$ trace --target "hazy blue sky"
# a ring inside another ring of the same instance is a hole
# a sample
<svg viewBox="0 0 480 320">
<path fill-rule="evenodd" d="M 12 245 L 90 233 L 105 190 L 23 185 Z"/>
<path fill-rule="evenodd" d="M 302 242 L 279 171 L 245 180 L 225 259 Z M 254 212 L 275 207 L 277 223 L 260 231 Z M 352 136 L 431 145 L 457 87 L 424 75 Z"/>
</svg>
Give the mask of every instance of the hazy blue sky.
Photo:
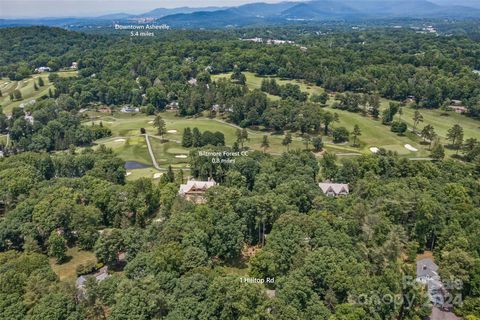
<svg viewBox="0 0 480 320">
<path fill-rule="evenodd" d="M 90 16 L 101 15 L 107 13 L 116 13 L 120 12 L 133 13 L 142 13 L 160 7 L 168 8 L 186 6 L 194 7 L 207 6 L 231 6 L 254 2 L 267 2 L 271 3 L 280 2 L 283 0 L 179 0 L 95 0 L 85 0 L 87 1 L 74 0 L 0 0 L 0 17 L 4 18 L 35 17 L 86 16 Z"/>
</svg>

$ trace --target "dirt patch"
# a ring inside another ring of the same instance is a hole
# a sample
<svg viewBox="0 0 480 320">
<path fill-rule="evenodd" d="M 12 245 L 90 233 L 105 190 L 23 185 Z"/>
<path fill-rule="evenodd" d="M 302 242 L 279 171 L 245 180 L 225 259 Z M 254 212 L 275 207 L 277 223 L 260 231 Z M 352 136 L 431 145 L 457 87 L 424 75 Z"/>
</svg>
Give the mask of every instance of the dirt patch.
<svg viewBox="0 0 480 320">
<path fill-rule="evenodd" d="M 242 255 L 243 257 L 248 259 L 256 255 L 256 254 L 260 249 L 261 251 L 261 247 L 257 245 L 258 246 L 245 246 L 242 250 Z"/>
</svg>

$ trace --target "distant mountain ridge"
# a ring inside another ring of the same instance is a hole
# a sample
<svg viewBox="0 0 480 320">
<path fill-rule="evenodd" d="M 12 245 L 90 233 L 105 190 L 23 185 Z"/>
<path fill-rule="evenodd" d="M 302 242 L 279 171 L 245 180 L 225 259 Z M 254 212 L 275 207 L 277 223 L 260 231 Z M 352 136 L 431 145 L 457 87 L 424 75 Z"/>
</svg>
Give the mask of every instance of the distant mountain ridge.
<svg viewBox="0 0 480 320">
<path fill-rule="evenodd" d="M 480 9 L 462 6 L 441 5 L 425 0 L 367 0 L 363 1 L 347 0 L 313 0 L 300 2 L 283 2 L 275 4 L 257 3 L 205 13 L 201 12 L 195 12 L 188 14 L 181 14 L 165 16 L 159 20 L 174 27 L 211 27 L 244 26 L 261 23 L 266 24 L 277 24 L 295 21 L 318 21 L 368 19 L 419 18 L 480 18 Z"/>
<path fill-rule="evenodd" d="M 476 8 L 464 5 L 475 1 L 469 0 L 458 0 L 459 5 L 451 5 L 451 0 L 365 0 L 361 1 L 353 0 L 312 0 L 308 1 L 286 1 L 278 3 L 252 3 L 234 7 L 212 7 L 194 8 L 190 7 L 168 8 L 158 8 L 140 15 L 133 15 L 126 13 L 112 14 L 89 18 L 64 18 L 0 20 L 0 26 L 30 25 L 39 24 L 56 26 L 87 25 L 106 25 L 116 22 L 140 22 L 144 19 L 156 20 L 156 22 L 167 24 L 174 28 L 213 28 L 240 27 L 261 24 L 265 25 L 269 24 L 273 25 L 291 23 L 298 21 L 328 21 L 337 20 L 344 21 L 407 18 L 450 18 L 454 19 L 471 18 L 480 18 L 480 6 Z"/>
</svg>

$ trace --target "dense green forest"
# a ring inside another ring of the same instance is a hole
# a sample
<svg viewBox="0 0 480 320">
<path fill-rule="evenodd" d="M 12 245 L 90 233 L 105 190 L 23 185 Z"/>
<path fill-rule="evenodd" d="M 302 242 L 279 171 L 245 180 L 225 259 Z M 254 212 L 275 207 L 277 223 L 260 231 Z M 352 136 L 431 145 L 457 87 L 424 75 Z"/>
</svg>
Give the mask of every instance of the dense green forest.
<svg viewBox="0 0 480 320">
<path fill-rule="evenodd" d="M 192 173 L 201 177 L 213 176 L 223 183 L 207 192 L 208 205 L 194 205 L 176 196 L 181 176 L 170 173 L 156 186 L 148 178 L 125 183 L 123 163 L 106 149 L 59 155 L 26 153 L 0 160 L 0 198 L 6 210 L 0 225 L 0 284 L 0 314 L 5 319 L 180 319 L 420 319 L 431 311 L 424 303 L 426 293 L 419 287 L 404 286 L 404 276 L 414 276 L 414 263 L 417 252 L 432 250 L 437 258 L 442 279 L 461 279 L 463 286 L 450 293 L 461 294 L 465 304 L 456 307 L 456 313 L 479 317 L 480 290 L 479 286 L 480 268 L 478 230 L 480 226 L 480 168 L 451 161 L 433 163 L 415 162 L 389 155 L 365 156 L 336 163 L 329 155 L 319 162 L 308 152 L 293 151 L 274 158 L 259 151 L 228 166 L 209 168 L 196 158 L 191 161 Z M 67 246 L 94 251 L 99 263 L 124 270 L 101 282 L 89 281 L 86 285 L 88 296 L 79 300 L 73 287 L 59 280 L 48 263 L 47 254 L 63 263 Z M 322 195 L 315 182 L 327 177 L 350 183 L 353 192 L 345 198 L 329 198 Z M 276 278 L 272 284 L 241 283 L 240 275 L 227 271 L 234 266 L 243 270 L 242 264 L 249 264 L 245 277 Z M 408 298 L 401 303 L 376 303 L 375 297 L 386 295 Z M 257 252 L 250 260 L 245 257 L 244 246 L 257 248 Z M 266 288 L 275 290 L 275 297 L 267 297 Z M 125 253 L 126 265 L 119 260 L 118 252 Z M 372 298 L 360 303 L 356 299 L 365 295 Z M 162 216 L 162 222 L 153 222 L 155 216 Z"/>
<path fill-rule="evenodd" d="M 240 95 L 235 90 L 228 88 L 219 89 L 219 93 L 209 92 L 202 86 L 189 86 L 187 82 L 190 78 L 196 78 L 208 84 L 208 75 L 235 70 L 255 72 L 259 75 L 273 75 L 293 79 L 303 79 L 332 91 L 350 91 L 366 93 L 377 93 L 386 98 L 403 100 L 412 95 L 419 107 L 438 108 L 448 99 L 462 100 L 467 106 L 471 116 L 478 117 L 480 96 L 478 85 L 479 76 L 472 71 L 480 69 L 479 43 L 466 36 L 438 36 L 427 34 L 418 34 L 409 29 L 369 28 L 359 30 L 320 32 L 303 35 L 293 32 L 292 39 L 297 41 L 299 45 L 271 46 L 243 41 L 239 41 L 235 32 L 202 32 L 172 31 L 166 32 L 158 39 L 133 39 L 118 35 L 88 35 L 56 29 L 34 27 L 30 28 L 3 29 L 0 32 L 1 55 L 0 74 L 15 79 L 26 77 L 38 66 L 45 65 L 55 70 L 70 66 L 73 61 L 78 61 L 80 77 L 75 79 L 58 79 L 56 84 L 59 92 L 69 94 L 82 105 L 97 101 L 108 104 L 152 105 L 157 109 L 163 109 L 169 101 L 180 100 L 184 114 L 194 114 L 201 110 L 211 108 L 211 102 L 222 104 L 223 98 Z"/>
<path fill-rule="evenodd" d="M 404 134 L 407 128 L 399 116 L 407 98 L 417 110 L 442 108 L 452 100 L 461 100 L 467 109 L 466 117 L 480 117 L 480 74 L 480 46 L 473 20 L 461 35 L 441 36 L 418 34 L 414 30 L 381 27 L 316 29 L 286 28 L 213 31 L 168 31 L 153 39 L 133 39 L 117 34 L 86 34 L 45 27 L 0 29 L 0 76 L 11 81 L 24 81 L 41 65 L 52 69 L 49 79 L 56 88 L 30 105 L 13 107 L 10 115 L 0 110 L 0 134 L 7 133 L 13 147 L 0 156 L 0 319 L 58 320 L 203 319 L 422 320 L 432 312 L 425 287 L 414 283 L 418 256 L 434 255 L 442 280 L 461 284 L 449 289 L 455 313 L 469 320 L 480 320 L 480 146 L 474 138 L 463 141 L 463 130 L 458 124 L 450 129 L 447 137 L 458 154 L 446 161 L 442 144 L 435 143 L 433 127 L 425 126 L 420 135 L 431 148 L 433 161 L 414 161 L 382 149 L 375 154 L 339 158 L 323 149 L 322 135 L 332 135 L 334 144 L 361 137 L 361 128 L 334 127 L 339 110 L 379 119 L 395 133 Z M 93 106 L 108 106 L 117 111 L 126 106 L 138 107 L 145 114 L 157 116 L 151 121 L 162 141 L 167 128 L 160 112 L 170 107 L 178 101 L 178 116 L 190 119 L 206 113 L 211 119 L 221 112 L 237 131 L 237 141 L 232 145 L 226 144 L 227 135 L 212 128 L 200 131 L 193 123 L 184 129 L 179 144 L 190 151 L 188 172 L 170 168 L 157 180 L 143 178 L 127 181 L 125 162 L 103 144 L 92 148 L 92 143 L 113 133 L 101 123 L 86 122 L 81 110 Z M 200 151 L 229 152 L 247 151 L 248 127 L 274 134 L 286 131 L 283 154 L 267 154 L 270 135 L 262 135 L 262 152 L 250 150 L 233 161 L 216 164 L 208 157 L 200 156 Z M 201 180 L 213 179 L 219 184 L 205 191 L 205 204 L 195 204 L 179 196 L 179 186 L 187 181 L 187 174 Z M 260 89 L 250 90 L 246 84 L 245 71 L 258 75 L 305 81 L 323 88 L 328 92 L 309 96 L 294 84 L 280 84 L 270 78 L 262 81 Z M 338 198 L 324 196 L 317 183 L 327 180 L 349 184 L 351 194 Z M 296 41 L 295 45 L 265 45 L 238 39 L 266 35 Z M 81 289 L 75 281 L 106 266 L 109 276 L 100 281 L 88 276 Z M 56 72 L 71 66 L 73 61 L 78 63 L 78 76 L 61 78 Z M 293 150 L 291 132 L 300 132 L 306 150 Z M 82 254 L 88 257 L 76 265 L 76 270 L 63 270 Z M 380 112 L 382 98 L 394 99 Z M 335 95 L 332 109 L 326 110 L 325 102 Z M 228 79 L 212 79 L 220 73 L 230 75 Z M 313 144 L 316 154 L 309 151 L 309 143 Z M 416 113 L 415 127 L 422 119 Z"/>
</svg>

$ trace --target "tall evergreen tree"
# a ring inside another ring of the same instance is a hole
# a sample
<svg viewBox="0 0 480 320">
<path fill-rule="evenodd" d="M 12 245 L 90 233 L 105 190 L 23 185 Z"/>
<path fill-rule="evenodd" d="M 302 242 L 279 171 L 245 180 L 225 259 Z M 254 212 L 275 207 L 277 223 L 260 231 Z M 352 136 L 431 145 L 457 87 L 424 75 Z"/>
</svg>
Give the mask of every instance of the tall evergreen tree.
<svg viewBox="0 0 480 320">
<path fill-rule="evenodd" d="M 155 118 L 153 124 L 154 127 L 157 128 L 157 135 L 160 135 L 163 140 L 164 133 L 165 135 L 167 132 L 166 128 L 166 124 L 162 117 L 158 114 Z"/>
<path fill-rule="evenodd" d="M 356 124 L 355 123 L 354 128 L 351 134 L 353 137 L 353 146 L 357 146 L 357 138 L 362 135 L 360 127 Z"/>
<path fill-rule="evenodd" d="M 464 133 L 463 128 L 459 124 L 455 124 L 452 128 L 449 129 L 447 133 L 447 137 L 452 143 L 452 147 L 456 149 L 458 154 L 458 151 L 462 145 L 463 143 Z"/>
<path fill-rule="evenodd" d="M 270 146 L 268 138 L 268 135 L 264 135 L 262 139 L 261 147 L 262 147 L 264 153 L 266 153 L 266 151 Z"/>
<path fill-rule="evenodd" d="M 202 145 L 202 135 L 197 127 L 194 127 L 192 133 L 192 146 L 195 147 L 201 147 Z"/>
<path fill-rule="evenodd" d="M 182 138 L 182 146 L 187 148 L 192 147 L 193 141 L 192 131 L 191 131 L 190 127 L 188 127 L 184 129 L 184 130 Z"/>
<path fill-rule="evenodd" d="M 287 152 L 289 149 L 289 147 L 292 142 L 292 136 L 290 132 L 288 132 L 285 136 L 283 140 L 282 141 L 282 145 L 286 146 L 287 148 Z"/>
</svg>

